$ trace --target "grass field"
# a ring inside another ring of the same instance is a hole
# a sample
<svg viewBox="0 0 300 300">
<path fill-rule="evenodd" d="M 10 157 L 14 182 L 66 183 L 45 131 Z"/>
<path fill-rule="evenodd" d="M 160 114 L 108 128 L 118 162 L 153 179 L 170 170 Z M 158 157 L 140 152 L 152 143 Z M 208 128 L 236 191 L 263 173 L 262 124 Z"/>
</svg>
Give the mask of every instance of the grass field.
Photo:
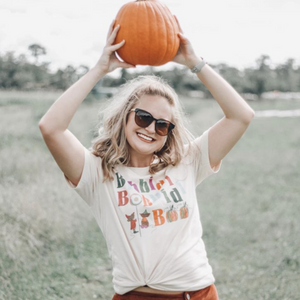
<svg viewBox="0 0 300 300">
<path fill-rule="evenodd" d="M 44 143 L 38 128 L 38 121 L 60 94 L 54 93 L 34 93 L 0 92 L 0 283 L 0 300 L 45 300 L 68 299 L 72 300 L 111 299 L 114 293 L 111 281 L 111 267 L 105 241 L 87 206 L 78 195 L 67 187 L 62 174 Z M 223 161 L 221 171 L 205 180 L 198 188 L 199 205 L 208 257 L 213 268 L 220 300 L 300 300 L 300 158 L 300 118 L 254 118 L 246 133 Z M 222 118 L 223 114 L 216 101 L 183 98 L 183 102 L 196 135 L 200 134 Z M 90 99 L 82 103 L 69 128 L 85 146 L 89 147 L 97 120 L 98 100 Z M 300 109 L 300 101 L 265 101 L 249 103 L 254 110 L 275 109 Z"/>
</svg>

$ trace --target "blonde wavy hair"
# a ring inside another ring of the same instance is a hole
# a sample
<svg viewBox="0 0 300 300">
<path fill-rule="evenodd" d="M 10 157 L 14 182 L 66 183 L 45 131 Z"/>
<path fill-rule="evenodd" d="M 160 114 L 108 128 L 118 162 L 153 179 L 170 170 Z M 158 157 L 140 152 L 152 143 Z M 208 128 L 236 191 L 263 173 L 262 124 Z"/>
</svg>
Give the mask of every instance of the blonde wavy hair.
<svg viewBox="0 0 300 300">
<path fill-rule="evenodd" d="M 150 174 L 154 174 L 159 171 L 170 165 L 176 166 L 186 154 L 184 144 L 188 142 L 190 151 L 191 141 L 195 138 L 192 134 L 186 127 L 187 120 L 184 115 L 182 107 L 177 95 L 173 88 L 164 80 L 160 77 L 151 75 L 139 76 L 129 81 L 122 85 L 109 103 L 108 101 L 108 106 L 99 113 L 101 121 L 98 131 L 98 136 L 92 140 L 92 153 L 102 158 L 103 181 L 114 179 L 114 167 L 119 164 L 128 165 L 130 161 L 130 157 L 128 149 L 128 143 L 125 134 L 125 128 L 127 121 L 129 112 L 136 104 L 141 96 L 146 95 L 158 95 L 164 97 L 172 107 L 172 117 L 171 122 L 175 124 L 175 128 L 168 134 L 166 142 L 162 148 L 153 155 L 157 158 L 149 167 Z"/>
</svg>

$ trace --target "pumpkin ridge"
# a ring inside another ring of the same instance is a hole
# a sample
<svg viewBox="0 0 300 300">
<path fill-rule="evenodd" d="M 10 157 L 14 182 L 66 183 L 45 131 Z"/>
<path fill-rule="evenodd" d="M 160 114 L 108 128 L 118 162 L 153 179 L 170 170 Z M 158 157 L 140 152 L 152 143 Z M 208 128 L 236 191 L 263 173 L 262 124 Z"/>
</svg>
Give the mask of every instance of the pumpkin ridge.
<svg viewBox="0 0 300 300">
<path fill-rule="evenodd" d="M 135 37 L 135 41 L 134 44 L 141 44 L 143 47 L 145 44 L 145 34 L 143 31 L 143 27 L 140 26 L 140 21 L 144 22 L 145 21 L 140 19 L 143 19 L 145 7 L 146 6 L 145 1 L 140 1 L 140 3 L 137 3 L 138 6 L 136 10 L 135 11 L 136 14 L 133 17 L 134 20 L 137 20 L 136 24 L 133 25 L 135 25 L 135 29 L 134 32 L 137 33 Z M 142 48 L 138 47 L 136 48 L 137 54 L 135 58 L 133 58 L 137 61 L 139 61 L 143 60 L 143 58 L 144 52 Z M 145 63 L 140 63 L 143 64 Z"/>
<path fill-rule="evenodd" d="M 174 53 L 174 44 L 176 45 L 176 43 L 174 43 L 174 40 L 173 36 L 170 36 L 170 31 L 171 33 L 170 27 L 170 23 L 172 27 L 174 25 L 173 20 L 174 19 L 171 19 L 173 16 L 171 12 L 167 6 L 162 3 L 161 4 L 159 7 L 165 12 L 167 11 L 168 12 L 167 16 L 168 16 L 165 21 L 166 25 L 167 39 L 167 46 L 165 54 L 163 58 L 163 62 L 165 65 L 166 61 L 169 61 L 169 57 L 170 49 L 172 50 L 172 53 Z M 166 57 L 166 53 L 168 54 Z M 173 56 L 172 59 L 175 57 L 172 55 Z"/>
<path fill-rule="evenodd" d="M 160 25 L 164 19 L 157 7 L 157 2 L 155 1 L 150 2 L 149 0 L 149 6 L 153 12 L 153 18 L 154 20 L 158 20 L 158 22 L 155 22 L 154 28 L 155 32 L 155 40 L 153 36 L 151 47 L 151 49 L 152 57 L 150 54 L 150 61 L 149 65 L 154 65 L 152 66 L 158 65 L 158 60 L 161 55 L 159 54 L 163 54 L 163 51 L 164 47 L 158 47 L 157 45 L 157 41 L 161 40 L 161 31 Z"/>
<path fill-rule="evenodd" d="M 119 32 L 116 37 L 114 44 L 120 43 L 123 40 L 119 37 L 122 35 L 118 34 L 122 31 L 124 32 L 124 34 L 123 38 L 125 39 L 125 45 L 121 48 L 116 51 L 117 53 L 123 61 L 129 62 L 129 60 L 125 60 L 124 55 L 124 49 L 127 45 L 126 46 L 127 40 L 127 30 L 125 26 L 125 29 L 123 23 L 119 31 Z M 124 15 L 126 15 L 126 10 L 128 10 L 129 6 L 125 4 L 124 4 L 119 11 L 116 17 L 116 19 L 115 26 L 124 22 L 122 22 Z M 126 58 L 126 55 L 125 56 Z"/>
<path fill-rule="evenodd" d="M 147 7 L 151 7 L 145 3 L 144 8 L 144 10 L 143 15 L 145 16 L 143 22 L 146 22 L 144 23 L 149 24 L 149 13 L 150 15 L 149 8 Z M 142 42 L 146 42 L 146 45 L 151 45 L 151 41 L 150 39 L 151 35 L 151 31 L 150 33 L 145 35 L 145 40 Z M 146 49 L 145 53 L 147 54 L 146 59 L 148 62 L 150 59 L 150 53 L 149 49 Z M 152 26 L 149 26 L 150 30 L 152 29 Z"/>
<path fill-rule="evenodd" d="M 128 39 L 131 40 L 131 44 L 135 45 L 136 44 L 140 42 L 138 36 L 139 34 L 136 28 L 138 28 L 138 23 L 140 22 L 134 22 L 135 19 L 136 21 L 139 15 L 139 3 L 138 5 L 134 2 L 132 2 L 132 6 L 128 7 L 128 11 L 127 18 L 132 22 L 129 22 L 128 31 Z M 129 63 L 134 64 L 134 66 L 139 59 L 140 55 L 140 53 L 139 48 L 137 47 L 134 52 L 129 51 L 128 56 Z M 132 35 L 132 31 L 137 33 L 136 35 Z M 135 10 L 131 8 L 135 6 Z M 135 28 L 134 29 L 134 30 L 131 29 Z"/>
<path fill-rule="evenodd" d="M 147 59 L 149 58 L 144 55 L 150 53 L 149 49 L 147 49 L 147 45 L 151 45 L 149 43 L 149 33 L 141 32 L 141 36 L 139 37 L 138 42 L 141 43 L 142 47 L 141 48 L 141 52 L 139 56 L 139 60 L 143 66 L 144 65 L 147 64 Z M 138 21 L 138 25 L 140 29 L 139 23 L 144 24 L 142 23 L 148 24 L 148 14 L 149 4 L 147 3 L 151 1 L 148 1 L 142 0 L 140 4 L 139 5 L 140 10 L 139 11 L 139 15 L 140 19 Z"/>
<path fill-rule="evenodd" d="M 168 44 L 167 41 L 168 37 L 166 33 L 167 30 L 165 29 L 167 28 L 166 23 L 163 12 L 161 10 L 161 5 L 158 1 L 156 7 L 157 8 L 156 11 L 159 12 L 160 16 L 161 17 L 163 21 L 163 25 L 165 30 L 163 31 L 164 37 L 160 36 L 159 38 L 163 40 L 165 42 L 164 53 L 161 57 L 163 58 L 161 59 L 156 61 L 155 65 L 160 65 L 164 64 L 164 62 L 168 47 L 165 47 L 169 45 Z M 160 32 L 162 32 L 161 29 Z"/>
<path fill-rule="evenodd" d="M 173 44 L 172 51 L 172 59 L 176 56 L 178 48 L 177 50 L 177 42 L 176 42 L 178 38 L 177 34 L 178 32 L 174 30 L 172 30 L 173 35 L 172 46 Z M 177 29 L 179 29 L 177 24 L 175 20 L 173 14 L 171 17 L 172 26 Z M 180 47 L 180 43 L 179 41 L 179 45 Z"/>
<path fill-rule="evenodd" d="M 159 8 L 159 3 L 155 1 L 155 4 L 152 4 L 155 14 L 155 19 L 159 21 L 157 22 L 156 23 L 156 38 L 162 42 L 163 42 L 163 46 L 159 47 L 158 48 L 157 43 L 155 40 L 154 43 L 156 52 L 156 56 L 152 58 L 152 65 L 157 66 L 159 66 L 162 59 L 165 55 L 167 46 L 166 48 L 166 41 L 165 28 L 164 23 L 165 25 L 165 20 L 164 15 Z"/>
</svg>

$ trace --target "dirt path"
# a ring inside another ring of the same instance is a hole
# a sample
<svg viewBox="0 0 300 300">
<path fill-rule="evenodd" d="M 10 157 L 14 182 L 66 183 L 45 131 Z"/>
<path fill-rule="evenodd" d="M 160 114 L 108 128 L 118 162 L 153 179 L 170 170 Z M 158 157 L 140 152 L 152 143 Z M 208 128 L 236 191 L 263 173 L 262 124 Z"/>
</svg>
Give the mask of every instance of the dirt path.
<svg viewBox="0 0 300 300">
<path fill-rule="evenodd" d="M 255 117 L 300 117 L 300 109 L 296 109 L 298 110 L 269 110 L 255 111 Z"/>
</svg>

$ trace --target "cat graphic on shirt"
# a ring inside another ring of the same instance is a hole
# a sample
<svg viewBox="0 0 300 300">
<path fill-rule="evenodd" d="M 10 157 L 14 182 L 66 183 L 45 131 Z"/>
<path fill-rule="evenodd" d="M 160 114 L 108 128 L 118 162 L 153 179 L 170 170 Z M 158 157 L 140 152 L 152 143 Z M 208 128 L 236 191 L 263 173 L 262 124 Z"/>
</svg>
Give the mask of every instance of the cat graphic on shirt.
<svg viewBox="0 0 300 300">
<path fill-rule="evenodd" d="M 136 225 L 137 219 L 135 219 L 135 215 L 134 211 L 131 215 L 127 215 L 125 214 L 126 217 L 128 222 L 130 222 L 130 230 L 133 230 L 133 233 L 137 233 L 139 232 L 134 229 L 136 229 Z"/>
</svg>

